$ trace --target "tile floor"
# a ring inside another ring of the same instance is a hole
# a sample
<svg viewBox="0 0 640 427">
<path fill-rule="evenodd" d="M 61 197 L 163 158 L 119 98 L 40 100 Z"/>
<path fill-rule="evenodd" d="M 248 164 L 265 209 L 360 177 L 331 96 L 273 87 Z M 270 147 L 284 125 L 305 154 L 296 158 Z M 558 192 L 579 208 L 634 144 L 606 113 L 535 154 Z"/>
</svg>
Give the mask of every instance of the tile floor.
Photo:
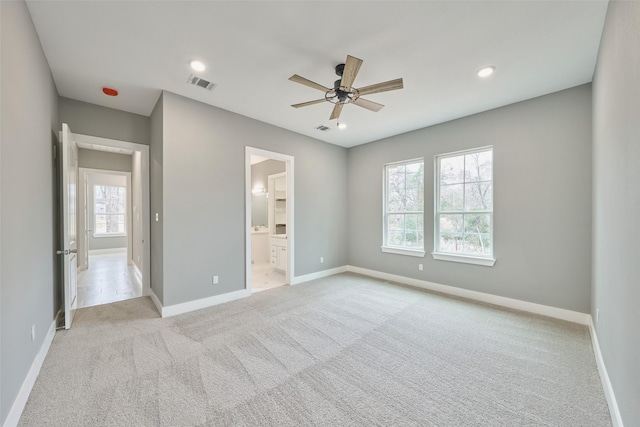
<svg viewBox="0 0 640 427">
<path fill-rule="evenodd" d="M 91 255 L 89 259 L 89 268 L 79 272 L 77 286 L 78 308 L 87 307 L 119 301 L 142 296 L 141 284 L 135 274 L 133 265 L 127 265 L 126 253 Z"/>
<path fill-rule="evenodd" d="M 284 285 L 286 280 L 285 274 L 274 270 L 270 263 L 262 263 L 260 264 L 252 264 L 252 270 L 251 287 L 253 293 L 262 291 Z"/>
</svg>

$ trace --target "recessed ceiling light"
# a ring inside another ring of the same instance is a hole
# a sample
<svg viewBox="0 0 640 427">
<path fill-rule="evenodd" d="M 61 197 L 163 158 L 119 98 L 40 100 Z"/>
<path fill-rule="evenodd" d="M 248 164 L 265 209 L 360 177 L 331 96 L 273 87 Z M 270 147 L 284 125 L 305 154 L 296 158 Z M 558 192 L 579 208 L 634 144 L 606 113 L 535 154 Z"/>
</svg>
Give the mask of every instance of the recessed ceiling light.
<svg viewBox="0 0 640 427">
<path fill-rule="evenodd" d="M 194 60 L 190 62 L 190 66 L 191 66 L 193 70 L 198 71 L 204 71 L 206 67 L 205 66 L 202 62 L 195 60 Z"/>
<path fill-rule="evenodd" d="M 337 126 L 340 129 L 344 129 L 348 126 L 344 123 L 338 123 Z"/>
<path fill-rule="evenodd" d="M 491 75 L 495 70 L 495 66 L 487 66 L 478 70 L 477 75 L 480 77 L 487 77 Z"/>
</svg>

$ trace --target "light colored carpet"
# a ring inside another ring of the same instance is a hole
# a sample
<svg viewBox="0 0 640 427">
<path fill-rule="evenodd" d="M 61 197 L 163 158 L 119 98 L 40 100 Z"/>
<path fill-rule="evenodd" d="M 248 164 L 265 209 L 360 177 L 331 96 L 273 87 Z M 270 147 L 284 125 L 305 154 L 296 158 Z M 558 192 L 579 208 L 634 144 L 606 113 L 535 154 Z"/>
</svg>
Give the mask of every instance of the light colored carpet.
<svg viewBox="0 0 640 427">
<path fill-rule="evenodd" d="M 609 426 L 610 417 L 595 362 L 588 331 L 584 326 L 432 294 L 347 273 L 292 287 L 281 287 L 256 294 L 250 298 L 162 320 L 147 297 L 79 310 L 72 330 L 57 333 L 20 421 L 21 426 L 297 426 L 308 425 L 331 426 Z"/>
</svg>

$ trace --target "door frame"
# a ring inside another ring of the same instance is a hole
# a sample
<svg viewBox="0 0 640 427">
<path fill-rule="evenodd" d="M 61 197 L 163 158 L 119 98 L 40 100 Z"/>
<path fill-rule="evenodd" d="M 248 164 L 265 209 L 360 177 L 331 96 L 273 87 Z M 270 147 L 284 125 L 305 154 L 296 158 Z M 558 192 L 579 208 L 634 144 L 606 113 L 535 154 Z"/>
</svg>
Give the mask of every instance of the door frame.
<svg viewBox="0 0 640 427">
<path fill-rule="evenodd" d="M 248 146 L 245 149 L 245 288 L 251 292 L 251 203 L 252 190 L 251 185 L 251 156 L 254 155 L 264 157 L 270 159 L 284 162 L 287 175 L 287 242 L 287 266 L 285 284 L 290 285 L 294 276 L 295 267 L 294 260 L 295 238 L 294 209 L 295 203 L 294 180 L 294 156 Z"/>
<path fill-rule="evenodd" d="M 142 272 L 142 296 L 151 296 L 150 265 L 150 259 L 151 255 L 150 244 L 150 186 L 149 179 L 150 173 L 149 146 L 142 144 L 99 137 L 80 134 L 74 134 L 77 142 L 97 146 L 117 148 L 140 152 L 141 154 L 141 185 L 142 205 L 141 209 L 142 231 Z"/>
</svg>

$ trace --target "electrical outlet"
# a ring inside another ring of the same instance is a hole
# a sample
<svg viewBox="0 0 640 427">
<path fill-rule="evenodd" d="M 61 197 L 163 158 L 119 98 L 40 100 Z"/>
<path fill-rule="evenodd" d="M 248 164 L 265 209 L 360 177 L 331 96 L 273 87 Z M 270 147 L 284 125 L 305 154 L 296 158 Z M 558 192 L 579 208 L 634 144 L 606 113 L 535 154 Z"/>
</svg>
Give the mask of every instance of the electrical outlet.
<svg viewBox="0 0 640 427">
<path fill-rule="evenodd" d="M 219 283 L 219 276 L 215 275 L 213 277 L 213 283 L 214 285 Z"/>
<path fill-rule="evenodd" d="M 421 263 L 417 265 L 419 266 L 418 267 L 419 271 L 423 271 L 423 264 Z"/>
<path fill-rule="evenodd" d="M 159 213 L 156 213 L 155 216 L 155 221 L 158 222 L 159 220 Z"/>
<path fill-rule="evenodd" d="M 322 257 L 320 257 L 320 263 L 323 263 L 324 262 L 324 258 Z"/>
<path fill-rule="evenodd" d="M 35 325 L 32 325 L 31 330 L 31 341 L 34 342 L 35 340 Z"/>
<path fill-rule="evenodd" d="M 599 321 L 599 309 L 596 309 L 596 323 L 600 322 Z"/>
</svg>

